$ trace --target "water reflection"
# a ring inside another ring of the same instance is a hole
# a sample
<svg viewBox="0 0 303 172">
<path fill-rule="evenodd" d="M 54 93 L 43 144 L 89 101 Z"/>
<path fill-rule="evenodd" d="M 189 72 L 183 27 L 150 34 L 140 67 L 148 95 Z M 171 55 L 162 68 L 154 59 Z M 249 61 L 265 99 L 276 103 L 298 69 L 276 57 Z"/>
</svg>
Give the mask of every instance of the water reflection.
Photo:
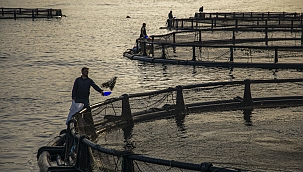
<svg viewBox="0 0 303 172">
<path fill-rule="evenodd" d="M 162 70 L 163 70 L 165 74 L 167 74 L 166 69 L 167 69 L 167 65 L 166 64 L 162 64 L 163 68 Z"/>
<path fill-rule="evenodd" d="M 178 130 L 178 131 L 182 132 L 180 134 L 180 138 L 184 138 L 188 137 L 186 135 L 186 128 L 184 124 L 186 114 L 183 112 L 178 111 L 174 112 L 176 113 L 175 115 L 175 119 Z"/>
<path fill-rule="evenodd" d="M 273 72 L 274 79 L 277 79 L 277 74 L 278 70 L 276 68 Z"/>
<path fill-rule="evenodd" d="M 193 70 L 192 74 L 196 74 L 197 72 L 196 66 L 193 66 Z"/>
<path fill-rule="evenodd" d="M 250 126 L 252 126 L 251 116 L 252 112 L 252 109 L 244 109 L 243 112 L 244 116 L 243 116 L 245 121 L 245 125 Z"/>
<path fill-rule="evenodd" d="M 134 143 L 132 140 L 132 133 L 134 125 L 135 124 L 130 124 L 132 125 L 127 125 L 122 128 L 124 137 L 124 143 L 125 145 L 123 146 L 125 150 L 130 151 L 131 151 L 135 148 Z"/>
<path fill-rule="evenodd" d="M 236 78 L 234 76 L 233 73 L 233 68 L 231 67 L 229 72 L 230 80 L 230 81 L 234 81 L 232 80 Z"/>
</svg>

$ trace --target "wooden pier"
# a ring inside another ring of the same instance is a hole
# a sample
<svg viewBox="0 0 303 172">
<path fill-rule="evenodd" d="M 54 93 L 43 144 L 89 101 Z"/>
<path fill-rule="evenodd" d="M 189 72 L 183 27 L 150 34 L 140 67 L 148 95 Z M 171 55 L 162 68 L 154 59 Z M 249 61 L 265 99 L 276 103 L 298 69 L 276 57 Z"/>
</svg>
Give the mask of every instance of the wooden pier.
<svg viewBox="0 0 303 172">
<path fill-rule="evenodd" d="M 62 15 L 62 11 L 61 9 L 57 9 L 35 8 L 5 8 L 1 7 L 1 12 L 0 19 L 13 19 L 15 20 L 21 18 L 30 18 L 33 20 L 37 18 L 46 18 L 63 17 L 66 15 Z"/>
</svg>

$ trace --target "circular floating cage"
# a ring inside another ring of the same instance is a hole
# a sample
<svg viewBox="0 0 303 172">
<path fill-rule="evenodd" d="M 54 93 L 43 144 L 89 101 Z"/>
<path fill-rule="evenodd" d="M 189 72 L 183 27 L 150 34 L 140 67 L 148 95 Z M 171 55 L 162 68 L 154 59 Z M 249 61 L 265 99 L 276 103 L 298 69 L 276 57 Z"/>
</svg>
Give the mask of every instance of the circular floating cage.
<svg viewBox="0 0 303 172">
<path fill-rule="evenodd" d="M 38 163 L 41 171 L 121 171 L 125 172 L 148 171 L 218 171 L 222 172 L 263 170 L 268 171 L 295 171 L 301 169 L 302 155 L 302 112 L 303 98 L 302 94 L 303 86 L 303 78 L 298 79 L 250 80 L 225 82 L 218 82 L 180 86 L 157 91 L 134 94 L 125 94 L 116 98 L 112 98 L 100 103 L 92 105 L 90 109 L 84 109 L 78 113 L 68 122 L 67 129 L 62 131 L 49 145 L 42 147 L 38 150 Z"/>
<path fill-rule="evenodd" d="M 150 35 L 148 39 L 142 38 L 138 38 L 133 48 L 126 51 L 123 55 L 132 60 L 136 60 L 153 63 L 165 63 L 179 65 L 186 65 L 220 67 L 230 68 L 237 67 L 247 68 L 248 67 L 255 68 L 284 69 L 294 69 L 303 70 L 303 64 L 301 62 L 303 57 L 302 53 L 303 49 L 303 13 L 281 13 L 271 12 L 265 13 L 255 12 L 235 13 L 196 13 L 195 17 L 182 19 L 171 19 L 166 29 L 170 29 L 172 32 L 161 35 Z"/>
</svg>

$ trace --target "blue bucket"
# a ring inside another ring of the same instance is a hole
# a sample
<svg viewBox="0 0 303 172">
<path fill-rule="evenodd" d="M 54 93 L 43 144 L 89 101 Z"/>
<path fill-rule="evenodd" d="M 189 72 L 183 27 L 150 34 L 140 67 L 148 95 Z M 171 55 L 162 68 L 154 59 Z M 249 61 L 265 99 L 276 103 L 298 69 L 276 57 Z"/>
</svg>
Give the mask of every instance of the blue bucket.
<svg viewBox="0 0 303 172">
<path fill-rule="evenodd" d="M 108 96 L 113 92 L 108 91 L 104 91 L 103 94 L 103 96 Z"/>
</svg>

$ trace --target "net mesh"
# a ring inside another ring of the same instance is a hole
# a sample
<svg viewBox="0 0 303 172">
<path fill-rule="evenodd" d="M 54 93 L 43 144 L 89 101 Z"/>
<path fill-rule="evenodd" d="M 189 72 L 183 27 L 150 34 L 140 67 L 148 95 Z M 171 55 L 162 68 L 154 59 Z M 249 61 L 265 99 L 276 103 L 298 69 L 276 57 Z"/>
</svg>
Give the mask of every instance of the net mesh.
<svg viewBox="0 0 303 172">
<path fill-rule="evenodd" d="M 164 93 L 149 95 L 137 97 L 134 97 L 130 99 L 130 104 L 132 112 L 132 113 L 148 111 L 149 110 L 154 110 L 165 107 L 165 105 L 170 104 L 168 105 L 174 104 L 175 100 L 175 96 L 174 96 L 173 92 L 166 92 L 168 93 Z"/>
</svg>

